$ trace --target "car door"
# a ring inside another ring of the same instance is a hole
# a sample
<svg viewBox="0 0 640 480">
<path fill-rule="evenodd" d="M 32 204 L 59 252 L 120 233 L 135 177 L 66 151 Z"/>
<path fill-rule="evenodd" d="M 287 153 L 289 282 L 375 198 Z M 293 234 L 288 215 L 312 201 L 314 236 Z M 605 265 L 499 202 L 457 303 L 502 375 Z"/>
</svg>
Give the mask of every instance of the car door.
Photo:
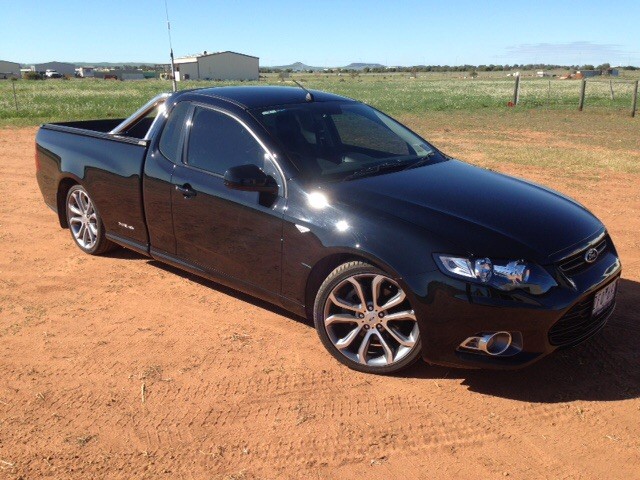
<svg viewBox="0 0 640 480">
<path fill-rule="evenodd" d="M 185 261 L 212 272 L 237 279 L 266 291 L 279 294 L 281 288 L 282 212 L 285 202 L 283 188 L 284 179 L 280 177 L 262 142 L 239 118 L 224 110 L 202 105 L 195 105 L 186 139 L 182 162 L 175 167 L 172 178 L 172 210 L 177 256 Z M 233 190 L 225 186 L 223 177 L 227 168 L 244 164 L 256 164 L 275 179 L 279 186 L 279 195 Z"/>
</svg>

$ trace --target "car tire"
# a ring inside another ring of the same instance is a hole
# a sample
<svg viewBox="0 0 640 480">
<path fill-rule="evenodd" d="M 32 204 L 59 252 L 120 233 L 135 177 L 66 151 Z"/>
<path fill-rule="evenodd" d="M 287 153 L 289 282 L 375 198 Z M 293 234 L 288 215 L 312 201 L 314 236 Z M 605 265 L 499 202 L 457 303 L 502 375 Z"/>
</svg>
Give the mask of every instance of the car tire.
<svg viewBox="0 0 640 480">
<path fill-rule="evenodd" d="M 364 262 L 353 261 L 341 265 L 330 273 L 319 288 L 315 299 L 313 312 L 314 324 L 321 341 L 330 353 L 343 364 L 357 371 L 376 374 L 389 374 L 397 372 L 416 362 L 421 355 L 421 342 L 417 320 L 408 298 L 398 283 L 382 270 Z"/>
<path fill-rule="evenodd" d="M 84 187 L 80 185 L 75 185 L 68 190 L 65 205 L 67 223 L 73 239 L 77 246 L 86 253 L 92 255 L 101 255 L 115 248 L 117 246 L 106 238 L 104 225 L 95 204 Z"/>
</svg>

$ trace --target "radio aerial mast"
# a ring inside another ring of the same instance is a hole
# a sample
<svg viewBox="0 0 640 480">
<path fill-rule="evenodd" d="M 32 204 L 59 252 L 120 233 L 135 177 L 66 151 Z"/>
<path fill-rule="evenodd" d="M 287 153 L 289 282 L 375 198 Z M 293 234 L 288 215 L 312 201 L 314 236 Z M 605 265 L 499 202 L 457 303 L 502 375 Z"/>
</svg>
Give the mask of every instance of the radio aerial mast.
<svg viewBox="0 0 640 480">
<path fill-rule="evenodd" d="M 177 91 L 177 85 L 175 77 L 174 52 L 173 54 L 172 42 L 169 17 L 168 12 L 167 0 L 165 0 L 165 9 L 167 24 L 168 33 L 170 49 L 171 70 L 172 88 L 173 92 Z"/>
</svg>

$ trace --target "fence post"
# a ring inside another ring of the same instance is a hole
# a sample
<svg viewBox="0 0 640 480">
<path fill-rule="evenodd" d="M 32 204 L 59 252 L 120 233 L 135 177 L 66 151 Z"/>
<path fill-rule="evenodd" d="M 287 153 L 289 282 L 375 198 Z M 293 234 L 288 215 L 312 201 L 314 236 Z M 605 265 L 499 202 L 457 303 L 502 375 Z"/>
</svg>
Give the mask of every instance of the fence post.
<svg viewBox="0 0 640 480">
<path fill-rule="evenodd" d="M 639 82 L 637 79 L 634 83 L 632 106 L 631 116 L 635 118 L 635 114 L 637 107 L 638 88 Z"/>
<path fill-rule="evenodd" d="M 610 80 L 610 98 L 612 101 L 615 100 L 613 85 L 613 83 L 611 79 Z"/>
<path fill-rule="evenodd" d="M 518 73 L 515 78 L 515 83 L 513 101 L 513 105 L 517 105 L 519 101 L 519 96 L 520 92 L 519 88 L 520 84 L 520 76 Z"/>
<path fill-rule="evenodd" d="M 11 78 L 13 79 L 11 81 L 13 89 L 13 93 L 15 105 L 16 112 L 18 112 L 18 106 L 17 97 L 16 93 L 15 86 L 16 79 Z"/>
<path fill-rule="evenodd" d="M 582 79 L 580 95 L 579 106 L 579 111 L 583 111 L 586 87 L 586 79 Z"/>
</svg>

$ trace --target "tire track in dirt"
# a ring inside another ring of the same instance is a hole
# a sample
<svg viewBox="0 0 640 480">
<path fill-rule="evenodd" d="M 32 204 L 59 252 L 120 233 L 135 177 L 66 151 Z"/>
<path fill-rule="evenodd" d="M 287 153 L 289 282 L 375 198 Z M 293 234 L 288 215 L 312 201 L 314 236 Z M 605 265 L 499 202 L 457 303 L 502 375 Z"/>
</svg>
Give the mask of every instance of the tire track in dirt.
<svg viewBox="0 0 640 480">
<path fill-rule="evenodd" d="M 326 478 L 362 476 L 369 478 L 444 478 L 473 476 L 527 478 L 612 478 L 609 463 L 629 478 L 638 467 L 639 358 L 632 333 L 639 323 L 632 305 L 640 302 L 639 274 L 627 266 L 640 262 L 637 239 L 639 198 L 630 184 L 638 178 L 616 175 L 598 180 L 599 190 L 585 191 L 566 185 L 539 169 L 503 164 L 503 171 L 550 183 L 593 207 L 609 226 L 626 266 L 617 312 L 599 337 L 576 349 L 558 353 L 543 364 L 519 373 L 464 372 L 417 365 L 405 377 L 375 377 L 352 372 L 333 361 L 317 340 L 312 327 L 262 303 L 123 251 L 103 259 L 82 256 L 42 203 L 32 175 L 33 129 L 12 131 L 7 149 L 0 154 L 7 167 L 0 195 L 0 315 L 0 411 L 0 459 L 15 465 L 1 471 L 12 478 L 49 476 L 53 478 L 214 477 L 243 474 L 245 478 Z"/>
</svg>

